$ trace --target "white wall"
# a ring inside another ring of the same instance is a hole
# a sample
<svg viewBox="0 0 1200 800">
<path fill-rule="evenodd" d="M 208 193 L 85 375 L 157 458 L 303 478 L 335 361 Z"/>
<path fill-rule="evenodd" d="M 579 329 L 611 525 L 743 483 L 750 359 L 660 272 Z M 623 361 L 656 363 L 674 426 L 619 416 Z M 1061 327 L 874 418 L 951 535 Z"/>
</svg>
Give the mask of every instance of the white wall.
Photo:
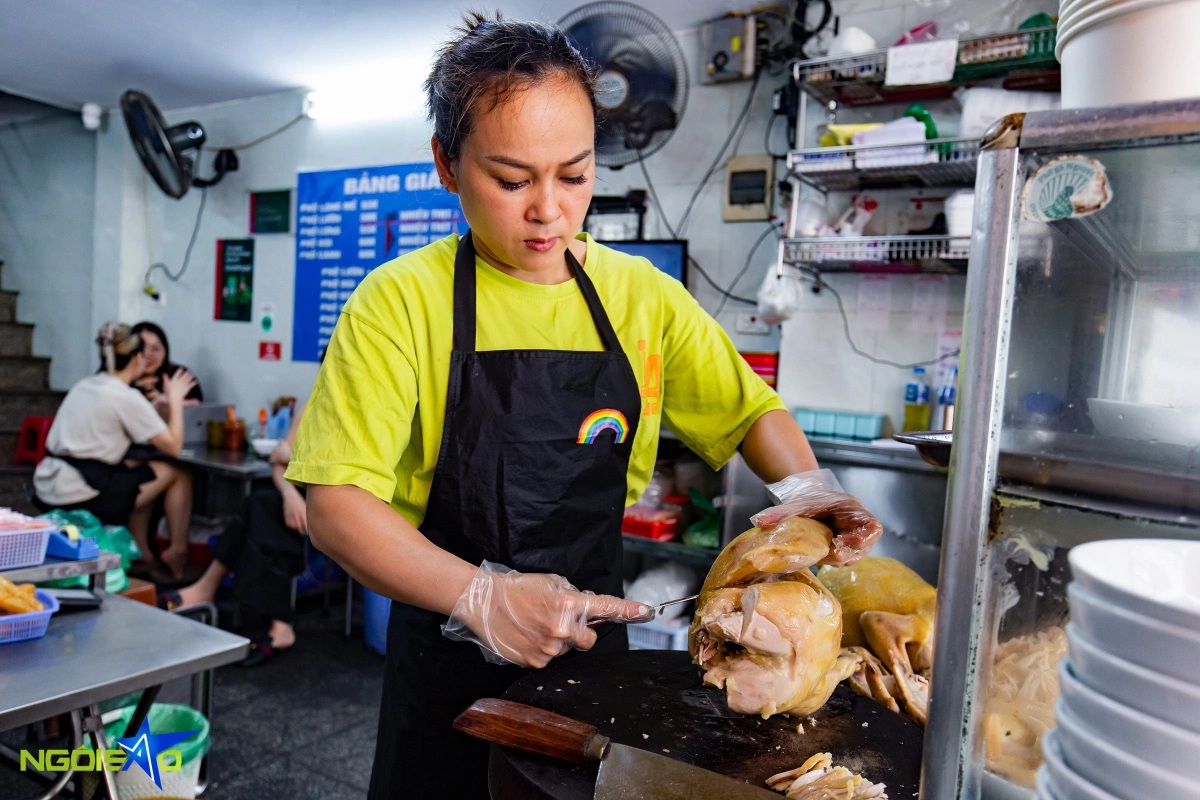
<svg viewBox="0 0 1200 800">
<path fill-rule="evenodd" d="M 169 200 L 145 179 L 118 117 L 96 140 L 91 306 L 87 329 L 79 338 L 90 359 L 90 332 L 105 319 L 156 320 L 169 332 L 174 359 L 195 369 L 209 397 L 232 403 L 246 416 L 280 394 L 306 394 L 315 375 L 315 365 L 258 361 L 258 341 L 282 341 L 285 358 L 290 354 L 294 235 L 261 235 L 256 237 L 253 323 L 213 321 L 215 239 L 248 237 L 248 191 L 294 187 L 297 171 L 430 160 L 427 122 L 418 118 L 341 127 L 308 120 L 240 155 L 242 167 L 210 192 L 189 270 L 178 285 L 153 277 L 164 298 L 157 303 L 141 293 L 142 276 L 153 259 L 179 269 L 200 197 L 195 189 L 180 201 Z M 770 336 L 733 336 L 743 350 L 782 350 L 779 390 L 789 405 L 810 405 L 886 412 L 898 421 L 907 371 L 868 362 L 849 351 L 832 296 L 805 294 L 803 311 Z M 697 32 L 680 32 L 680 43 L 691 64 L 691 90 L 683 123 L 669 143 L 646 163 L 672 225 L 677 223 L 702 174 L 715 155 L 749 90 L 750 82 L 712 87 L 697 84 Z M 723 176 L 718 174 L 701 194 L 686 231 L 690 252 L 722 287 L 730 284 L 766 223 L 720 223 Z M 893 277 L 891 325 L 884 331 L 864 330 L 855 314 L 857 277 L 832 275 L 827 280 L 843 294 L 855 341 L 867 352 L 901 362 L 933 357 L 937 332 L 909 330 L 912 276 Z M 299 112 L 303 92 L 296 91 L 169 114 L 170 123 L 194 118 L 205 126 L 211 145 L 244 143 L 286 122 Z M 923 19 L 928 10 L 914 0 L 838 0 L 843 25 L 860 25 L 885 45 Z M 760 153 L 772 90 L 786 79 L 763 77 L 739 152 Z M 646 185 L 637 165 L 618 171 L 599 169 L 596 193 L 617 194 Z M 757 252 L 746 274 L 732 289 L 751 298 L 776 252 L 771 238 Z M 62 387 L 91 370 L 77 354 L 55 367 L 56 383 Z M 903 109 L 889 106 L 839 113 L 839 122 L 894 118 Z M 951 280 L 946 325 L 960 324 L 962 278 Z M 690 286 L 704 307 L 715 312 L 720 296 L 695 274 Z M 945 133 L 955 132 L 953 108 L 945 103 L 931 107 Z M 265 335 L 257 325 L 263 301 L 275 304 L 274 329 Z M 718 319 L 732 332 L 740 307 L 730 302 Z M 670 235 L 651 211 L 646 235 L 665 238 Z M 808 142 L 824 116 L 810 103 Z M 48 309 L 34 321 L 58 325 L 59 317 Z M 836 214 L 850 199 L 836 195 L 829 204 Z M 785 146 L 780 123 L 772 140 L 777 151 Z M 199 172 L 212 172 L 208 153 Z"/>
<path fill-rule="evenodd" d="M 3 288 L 19 291 L 17 319 L 37 323 L 33 341 L 34 354 L 52 357 L 50 385 L 61 389 L 95 368 L 92 351 L 84 345 L 92 339 L 90 319 L 94 184 L 95 180 L 95 134 L 85 131 L 76 115 L 52 112 L 37 119 L 0 126 L 0 260 L 4 261 Z"/>
</svg>

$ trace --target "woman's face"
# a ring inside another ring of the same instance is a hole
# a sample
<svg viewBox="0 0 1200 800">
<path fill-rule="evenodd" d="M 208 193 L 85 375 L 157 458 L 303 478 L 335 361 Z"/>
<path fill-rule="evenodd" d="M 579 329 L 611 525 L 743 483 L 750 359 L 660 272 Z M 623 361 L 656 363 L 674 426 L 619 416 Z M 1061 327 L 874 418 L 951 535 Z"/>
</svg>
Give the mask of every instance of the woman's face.
<svg viewBox="0 0 1200 800">
<path fill-rule="evenodd" d="M 463 142 L 457 162 L 450 164 L 435 137 L 433 145 L 439 173 L 450 191 L 458 194 L 480 256 L 501 270 L 532 282 L 554 283 L 567 278 L 564 253 L 576 233 L 580 230 L 591 200 L 594 177 L 594 114 L 589 98 L 578 82 L 563 76 L 543 80 L 518 89 L 494 107 L 475 114 L 472 131 Z"/>
<path fill-rule="evenodd" d="M 144 359 L 144 374 L 151 374 L 156 372 L 164 363 L 166 351 L 162 341 L 157 335 L 149 331 L 142 331 L 140 335 L 145 345 L 142 352 Z"/>
</svg>

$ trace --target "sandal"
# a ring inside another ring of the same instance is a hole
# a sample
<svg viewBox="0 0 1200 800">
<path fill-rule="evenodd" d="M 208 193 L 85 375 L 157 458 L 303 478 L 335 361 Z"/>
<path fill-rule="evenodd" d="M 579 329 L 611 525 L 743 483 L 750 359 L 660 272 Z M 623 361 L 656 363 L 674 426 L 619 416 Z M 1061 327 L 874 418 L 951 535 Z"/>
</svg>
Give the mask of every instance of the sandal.
<svg viewBox="0 0 1200 800">
<path fill-rule="evenodd" d="M 238 662 L 239 666 L 246 667 L 251 667 L 260 665 L 273 658 L 278 655 L 281 651 L 272 646 L 269 639 L 264 639 L 263 641 L 250 643 L 250 652 L 242 661 Z"/>
<path fill-rule="evenodd" d="M 157 598 L 157 604 L 159 608 L 169 611 L 182 607 L 183 603 L 179 592 L 172 590 L 165 590 L 158 593 Z"/>
</svg>

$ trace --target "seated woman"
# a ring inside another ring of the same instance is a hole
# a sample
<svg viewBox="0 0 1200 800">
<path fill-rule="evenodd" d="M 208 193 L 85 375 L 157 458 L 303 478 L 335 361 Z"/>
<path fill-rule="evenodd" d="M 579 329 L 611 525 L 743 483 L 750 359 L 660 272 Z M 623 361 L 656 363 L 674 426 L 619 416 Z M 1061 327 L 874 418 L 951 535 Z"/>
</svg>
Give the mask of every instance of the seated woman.
<svg viewBox="0 0 1200 800">
<path fill-rule="evenodd" d="M 243 663 L 248 666 L 260 663 L 294 644 L 296 636 L 292 625 L 291 580 L 305 568 L 303 535 L 307 533 L 306 499 L 298 488 L 282 477 L 291 458 L 292 446 L 305 405 L 299 404 L 287 435 L 270 455 L 274 488 L 257 489 L 246 501 L 240 516 L 229 525 L 213 548 L 214 559 L 197 582 L 176 592 L 163 592 L 159 604 L 169 608 L 213 601 L 224 578 L 233 571 L 232 596 L 240 606 L 244 635 L 251 639 L 251 653 Z"/>
<path fill-rule="evenodd" d="M 192 375 L 185 370 L 162 379 L 166 421 L 144 396 L 130 385 L 145 372 L 144 341 L 125 324 L 105 323 L 96 341 L 100 348 L 101 366 L 99 372 L 74 384 L 59 409 L 47 437 L 47 454 L 33 473 L 37 503 L 44 508 L 83 509 L 93 513 L 104 524 L 128 526 L 144 556 L 149 558 L 148 531 L 152 503 L 162 495 L 171 543 L 160 555 L 175 577 L 181 577 L 187 554 L 187 537 L 192 505 L 191 476 L 184 470 L 164 460 L 139 461 L 126 456 L 131 446 L 147 442 L 165 456 L 177 456 L 183 446 L 183 401 L 196 384 Z"/>
<path fill-rule="evenodd" d="M 169 342 L 163 329 L 153 322 L 143 321 L 133 326 L 132 332 L 140 336 L 144 345 L 145 373 L 134 381 L 134 385 L 160 410 L 165 410 L 166 399 L 163 384 L 163 379 L 181 370 L 190 371 L 171 361 Z M 203 401 L 203 394 L 198 381 L 194 381 L 194 386 L 188 393 L 185 399 L 189 405 Z"/>
</svg>

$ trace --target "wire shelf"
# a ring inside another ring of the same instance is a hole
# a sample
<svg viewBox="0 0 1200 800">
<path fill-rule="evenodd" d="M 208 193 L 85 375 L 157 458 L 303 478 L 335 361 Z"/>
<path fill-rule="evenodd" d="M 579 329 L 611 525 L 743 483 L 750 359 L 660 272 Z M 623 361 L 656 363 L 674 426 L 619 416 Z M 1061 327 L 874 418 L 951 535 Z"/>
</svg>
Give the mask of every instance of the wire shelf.
<svg viewBox="0 0 1200 800">
<path fill-rule="evenodd" d="M 960 272 L 965 269 L 970 247 L 970 239 L 945 236 L 899 235 L 891 236 L 797 238 L 784 240 L 784 262 L 793 265 L 818 268 L 823 272 L 844 271 L 877 272 Z"/>
<path fill-rule="evenodd" d="M 968 186 L 974 184 L 979 145 L 978 140 L 971 138 L 929 140 L 920 144 L 825 147 L 811 148 L 789 151 L 786 164 L 790 173 L 800 180 L 823 191 L 855 191 L 862 188 L 884 188 L 896 186 L 921 186 L 925 187 Z"/>
<path fill-rule="evenodd" d="M 865 105 L 890 101 L 890 93 L 907 97 L 919 90 L 926 96 L 933 96 L 919 87 L 904 86 L 884 87 L 888 48 L 884 48 L 860 54 L 813 59 L 797 62 L 794 67 L 794 78 L 799 86 L 823 104 L 833 100 L 849 105 Z M 956 70 L 950 82 L 940 85 L 949 90 L 961 84 L 1022 70 L 1058 71 L 1058 63 L 1054 54 L 1057 29 L 1050 26 L 959 40 Z"/>
</svg>

